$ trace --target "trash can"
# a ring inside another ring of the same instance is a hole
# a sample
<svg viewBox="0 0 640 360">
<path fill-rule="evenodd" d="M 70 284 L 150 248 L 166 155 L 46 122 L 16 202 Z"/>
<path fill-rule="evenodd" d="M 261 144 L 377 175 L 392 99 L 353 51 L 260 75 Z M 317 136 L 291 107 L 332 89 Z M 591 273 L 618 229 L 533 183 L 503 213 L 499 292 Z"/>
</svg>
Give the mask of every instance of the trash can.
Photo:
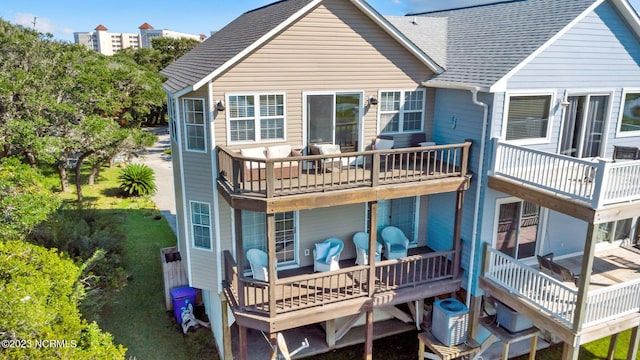
<svg viewBox="0 0 640 360">
<path fill-rule="evenodd" d="M 192 304 L 192 306 L 195 306 L 195 302 L 197 290 L 191 287 L 187 286 L 178 287 L 171 290 L 171 297 L 173 305 L 173 312 L 178 324 L 182 324 L 182 312 L 187 309 L 188 304 Z"/>
</svg>

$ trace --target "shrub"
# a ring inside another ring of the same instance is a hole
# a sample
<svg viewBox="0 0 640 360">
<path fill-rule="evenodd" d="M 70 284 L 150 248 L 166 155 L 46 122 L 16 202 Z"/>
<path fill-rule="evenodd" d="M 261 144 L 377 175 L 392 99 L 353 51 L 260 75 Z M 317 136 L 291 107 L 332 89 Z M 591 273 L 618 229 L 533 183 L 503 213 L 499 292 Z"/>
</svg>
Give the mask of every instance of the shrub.
<svg viewBox="0 0 640 360">
<path fill-rule="evenodd" d="M 149 167 L 143 164 L 130 164 L 123 168 L 119 177 L 120 183 L 120 188 L 129 196 L 144 196 L 153 194 L 157 189 L 155 183 L 155 175 L 153 170 Z"/>
</svg>

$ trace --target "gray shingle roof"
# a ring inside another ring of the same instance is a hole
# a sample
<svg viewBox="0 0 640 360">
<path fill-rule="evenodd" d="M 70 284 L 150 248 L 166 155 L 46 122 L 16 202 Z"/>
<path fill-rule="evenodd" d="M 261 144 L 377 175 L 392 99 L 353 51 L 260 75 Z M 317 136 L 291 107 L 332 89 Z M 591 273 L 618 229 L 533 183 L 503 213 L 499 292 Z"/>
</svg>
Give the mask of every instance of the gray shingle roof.
<svg viewBox="0 0 640 360">
<path fill-rule="evenodd" d="M 585 11 L 596 0 L 515 0 L 459 9 L 420 14 L 408 14 L 403 25 L 397 18 L 389 19 L 410 39 L 447 70 L 431 80 L 483 87 L 490 87 Z M 446 47 L 439 43 L 444 35 L 447 39 Z M 416 18 L 415 25 L 408 22 Z"/>
<path fill-rule="evenodd" d="M 221 66 L 244 50 L 264 35 L 278 26 L 314 0 L 288 0 L 274 3 L 245 13 L 214 34 L 194 49 L 161 71 L 168 79 L 163 85 L 168 91 L 177 92 L 195 84 L 209 75 Z"/>
</svg>

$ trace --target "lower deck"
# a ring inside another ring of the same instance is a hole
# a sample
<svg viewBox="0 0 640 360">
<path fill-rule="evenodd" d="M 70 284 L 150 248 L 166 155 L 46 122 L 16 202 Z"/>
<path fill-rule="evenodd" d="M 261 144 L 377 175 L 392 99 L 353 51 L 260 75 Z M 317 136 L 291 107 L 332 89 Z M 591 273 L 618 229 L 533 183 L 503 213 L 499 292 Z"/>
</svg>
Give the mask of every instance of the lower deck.
<svg viewBox="0 0 640 360">
<path fill-rule="evenodd" d="M 637 325 L 640 320 L 640 250 L 634 246 L 621 246 L 596 252 L 593 262 L 593 267 L 584 298 L 584 308 L 580 309 L 580 292 L 575 281 L 568 281 L 558 274 L 550 273 L 535 266 L 530 266 L 502 254 L 493 249 L 487 249 L 488 266 L 480 280 L 481 287 L 495 298 L 531 319 L 537 327 L 547 330 L 559 337 L 567 344 L 581 344 L 614 334 Z M 583 260 L 581 254 L 552 260 L 570 271 L 580 280 Z M 583 315 L 583 323 L 575 330 L 574 322 L 581 310 Z"/>
</svg>

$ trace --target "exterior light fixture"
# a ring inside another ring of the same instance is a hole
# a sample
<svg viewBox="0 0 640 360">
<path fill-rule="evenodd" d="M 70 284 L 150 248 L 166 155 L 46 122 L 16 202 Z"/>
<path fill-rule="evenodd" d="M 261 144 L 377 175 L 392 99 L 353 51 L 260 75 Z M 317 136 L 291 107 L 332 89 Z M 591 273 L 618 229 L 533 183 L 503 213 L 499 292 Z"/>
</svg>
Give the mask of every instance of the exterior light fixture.
<svg viewBox="0 0 640 360">
<path fill-rule="evenodd" d="M 219 100 L 216 105 L 216 110 L 219 111 L 224 111 L 225 109 L 225 105 L 221 102 L 223 101 Z"/>
<path fill-rule="evenodd" d="M 369 99 L 369 105 L 378 105 L 378 100 L 375 96 L 371 96 Z"/>
</svg>

